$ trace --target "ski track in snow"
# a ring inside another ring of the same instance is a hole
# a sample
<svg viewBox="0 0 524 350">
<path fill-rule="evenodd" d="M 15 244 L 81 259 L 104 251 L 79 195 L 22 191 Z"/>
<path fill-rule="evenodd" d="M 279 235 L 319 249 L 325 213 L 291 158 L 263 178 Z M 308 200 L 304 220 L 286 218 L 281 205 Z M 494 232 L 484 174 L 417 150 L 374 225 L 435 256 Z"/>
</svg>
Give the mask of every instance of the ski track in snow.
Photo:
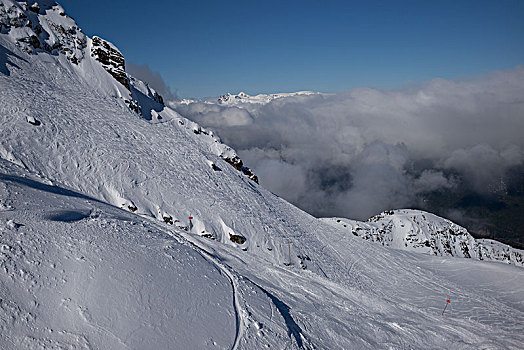
<svg viewBox="0 0 524 350">
<path fill-rule="evenodd" d="M 231 350 L 237 350 L 243 329 L 242 325 L 241 314 L 242 309 L 238 301 L 240 296 L 238 294 L 238 277 L 226 265 L 222 263 L 202 246 L 201 246 L 195 241 L 176 233 L 175 231 L 167 230 L 165 226 L 164 227 L 160 226 L 156 220 L 154 221 L 150 218 L 145 218 L 152 223 L 150 224 L 165 232 L 179 243 L 189 246 L 223 273 L 223 275 L 227 277 L 230 283 L 232 291 L 233 307 L 235 315 L 236 324 L 235 331 L 235 338 Z"/>
</svg>

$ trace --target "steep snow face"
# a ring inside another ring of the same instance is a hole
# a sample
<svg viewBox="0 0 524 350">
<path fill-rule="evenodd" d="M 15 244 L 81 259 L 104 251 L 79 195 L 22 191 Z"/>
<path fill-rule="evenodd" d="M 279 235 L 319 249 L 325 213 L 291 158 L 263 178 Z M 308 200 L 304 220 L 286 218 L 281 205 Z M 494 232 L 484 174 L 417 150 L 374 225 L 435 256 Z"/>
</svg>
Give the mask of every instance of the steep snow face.
<svg viewBox="0 0 524 350">
<path fill-rule="evenodd" d="M 483 260 L 499 261 L 524 267 L 524 252 L 501 243 L 490 240 L 475 240 L 466 229 L 448 220 L 423 211 L 403 209 L 387 211 L 375 216 L 364 222 L 341 218 L 328 218 L 321 220 L 336 227 L 350 232 L 354 235 L 383 245 L 406 250 L 441 256 L 450 256 Z"/>
<path fill-rule="evenodd" d="M 465 259 L 455 261 L 420 255 L 384 254 L 385 248 L 364 250 L 367 242 L 349 237 L 330 235 L 346 265 L 338 265 L 352 278 L 350 283 L 305 272 L 293 266 L 278 265 L 214 241 L 203 239 L 124 211 L 34 175 L 4 160 L 0 160 L 0 339 L 3 349 L 66 348 L 156 349 L 163 348 L 206 349 L 248 349 L 271 348 L 307 349 L 388 348 L 438 348 L 442 345 L 459 349 L 480 348 L 520 349 L 522 342 L 522 293 L 523 273 L 502 264 L 487 264 Z M 452 300 L 445 317 L 440 316 L 445 297 Z M 332 253 L 328 243 L 320 249 L 326 257 Z M 348 255 L 350 245 L 358 247 Z"/>
<path fill-rule="evenodd" d="M 123 58 L 115 47 L 99 38 L 89 39 L 86 51 L 92 53 L 76 64 L 69 62 L 63 54 L 52 55 L 44 51 L 36 51 L 29 55 L 17 51 L 17 43 L 10 31 L 0 36 L 2 48 L 2 90 L 2 122 L 0 152 L 2 157 L 44 175 L 50 179 L 68 184 L 77 189 L 113 204 L 182 227 L 188 226 L 188 216 L 194 215 L 192 226 L 200 234 L 233 244 L 231 237 L 249 236 L 251 232 L 238 232 L 234 223 L 236 216 L 242 215 L 235 203 L 246 197 L 247 193 L 257 193 L 256 177 L 249 168 L 245 167 L 235 151 L 223 144 L 213 134 L 161 104 L 161 97 L 145 84 L 133 78 L 127 87 L 114 77 L 122 77 Z M 132 101 L 133 95 L 141 101 L 137 107 L 147 121 L 138 119 L 136 115 L 131 114 L 122 102 Z M 205 198 L 207 210 L 203 213 L 199 194 L 204 186 L 211 186 L 218 190 Z M 229 182 L 240 177 L 238 189 L 230 190 Z M 219 212 L 211 208 L 222 202 L 229 202 Z M 274 195 L 267 193 L 260 197 L 261 204 Z M 248 240 L 242 247 L 256 245 L 255 240 Z M 16 134 L 29 132 L 16 142 Z M 257 230 L 265 225 L 259 217 Z M 136 164 L 142 160 L 149 164 L 144 167 Z M 280 251 L 274 250 L 272 254 L 281 255 Z M 23 9 L 23 4 L 16 4 L 18 9 Z M 228 230 L 224 229 L 222 222 L 227 223 Z M 178 172 L 171 171 L 173 165 Z M 26 125 L 35 129 L 25 129 Z M 190 180 L 192 184 L 184 186 Z"/>
</svg>

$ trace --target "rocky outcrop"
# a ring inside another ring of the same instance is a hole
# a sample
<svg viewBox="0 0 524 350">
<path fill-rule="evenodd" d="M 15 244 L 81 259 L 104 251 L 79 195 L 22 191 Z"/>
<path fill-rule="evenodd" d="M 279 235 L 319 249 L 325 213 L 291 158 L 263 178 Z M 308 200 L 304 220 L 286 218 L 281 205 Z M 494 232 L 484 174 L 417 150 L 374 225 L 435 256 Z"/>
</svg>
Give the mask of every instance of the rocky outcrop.
<svg viewBox="0 0 524 350">
<path fill-rule="evenodd" d="M 155 91 L 151 89 L 150 88 L 151 94 L 148 96 L 151 98 L 155 101 L 163 105 L 164 105 L 164 101 L 162 96 Z"/>
<path fill-rule="evenodd" d="M 237 244 L 241 245 L 245 243 L 246 242 L 246 238 L 243 236 L 235 234 L 229 233 L 229 237 L 231 241 Z"/>
<path fill-rule="evenodd" d="M 87 37 L 75 23 L 72 19 L 66 16 L 61 6 L 53 2 L 44 1 L 40 3 L 36 2 L 29 6 L 25 3 L 21 2 L 4 1 L 0 3 L 0 33 L 8 34 L 13 28 L 17 29 L 14 34 L 16 45 L 29 54 L 33 54 L 42 51 L 55 55 L 62 54 L 72 63 L 77 64 L 84 58 L 85 50 L 87 43 Z M 53 16 L 62 19 L 56 22 L 50 19 Z"/>
<path fill-rule="evenodd" d="M 225 161 L 231 165 L 237 170 L 241 172 L 250 178 L 250 179 L 258 184 L 259 182 L 258 178 L 253 172 L 250 168 L 244 166 L 242 161 L 239 157 L 235 155 L 236 156 L 230 157 L 221 156 Z"/>
<path fill-rule="evenodd" d="M 354 235 L 386 246 L 440 256 L 450 256 L 503 262 L 524 267 L 524 252 L 496 241 L 473 238 L 466 229 L 448 220 L 429 213 L 417 210 L 402 209 L 385 211 L 363 222 L 341 218 L 331 218 L 322 220 L 336 227 L 349 232 Z"/>
<path fill-rule="evenodd" d="M 130 90 L 129 83 L 125 69 L 125 61 L 124 57 L 118 49 L 107 41 L 96 36 L 93 36 L 92 41 L 91 56 L 96 60 L 101 63 L 105 70 L 115 78 L 119 82 L 129 90 Z"/>
</svg>

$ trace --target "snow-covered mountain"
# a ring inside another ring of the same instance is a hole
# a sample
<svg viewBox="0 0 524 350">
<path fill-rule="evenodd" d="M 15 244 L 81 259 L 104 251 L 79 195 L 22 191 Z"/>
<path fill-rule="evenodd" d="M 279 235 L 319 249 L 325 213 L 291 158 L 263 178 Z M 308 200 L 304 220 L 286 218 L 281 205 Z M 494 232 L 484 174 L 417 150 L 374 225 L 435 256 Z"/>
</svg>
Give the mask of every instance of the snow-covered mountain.
<svg viewBox="0 0 524 350">
<path fill-rule="evenodd" d="M 217 98 L 191 99 L 180 99 L 182 100 L 172 102 L 175 106 L 180 105 L 186 105 L 194 103 L 215 104 L 226 106 L 233 106 L 249 104 L 254 104 L 261 105 L 266 104 L 274 100 L 279 99 L 298 96 L 303 96 L 320 95 L 323 93 L 308 91 L 297 91 L 299 92 L 285 93 L 277 93 L 267 94 L 249 95 L 244 92 L 240 92 L 237 94 L 228 93 Z"/>
<path fill-rule="evenodd" d="M 316 92 L 306 91 L 298 91 L 300 92 L 286 93 L 260 94 L 252 96 L 242 92 L 238 94 L 234 94 L 228 93 L 219 97 L 216 101 L 218 104 L 231 105 L 241 104 L 248 103 L 261 104 L 265 104 L 277 99 L 296 96 L 306 96 L 320 94 Z"/>
<path fill-rule="evenodd" d="M 231 148 L 221 143 L 217 136 L 163 105 L 158 93 L 125 72 L 124 58 L 117 47 L 100 38 L 85 36 L 59 5 L 51 1 L 26 2 L 0 0 L 0 339 L 4 349 L 34 348 L 247 349 L 272 348 L 300 349 L 397 348 L 521 348 L 524 343 L 523 269 L 503 264 L 410 253 L 369 242 L 311 216 L 262 188 Z M 442 316 L 446 298 L 453 302 Z"/>
<path fill-rule="evenodd" d="M 524 255 L 522 251 L 496 241 L 485 239 L 476 239 L 471 236 L 466 229 L 448 220 L 423 211 L 403 209 L 386 211 L 369 219 L 365 222 L 341 218 L 328 218 L 321 220 L 336 227 L 347 231 L 354 235 L 383 245 L 406 250 L 441 256 L 449 256 L 484 260 L 499 261 L 524 267 Z"/>
</svg>

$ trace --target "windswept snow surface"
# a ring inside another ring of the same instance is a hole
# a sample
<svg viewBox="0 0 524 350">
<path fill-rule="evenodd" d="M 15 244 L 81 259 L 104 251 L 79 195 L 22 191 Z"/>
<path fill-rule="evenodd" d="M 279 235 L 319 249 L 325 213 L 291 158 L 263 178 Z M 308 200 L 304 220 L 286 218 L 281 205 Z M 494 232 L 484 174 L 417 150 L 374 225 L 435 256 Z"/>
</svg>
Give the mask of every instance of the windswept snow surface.
<svg viewBox="0 0 524 350">
<path fill-rule="evenodd" d="M 0 212 L 0 335 L 3 349 L 121 348 L 152 349 L 185 348 L 206 348 L 229 349 L 234 340 L 236 319 L 233 306 L 233 291 L 228 277 L 214 264 L 179 238 L 134 215 L 68 189 L 43 183 L 38 177 L 32 176 L 1 159 L 0 166 L 0 201 L 3 208 Z"/>
<path fill-rule="evenodd" d="M 265 190 L 222 159 L 236 154 L 210 133 L 166 107 L 161 109 L 151 101 L 151 119 L 132 112 L 122 100 L 120 84 L 89 54 L 78 64 L 71 63 L 63 54 L 27 53 L 17 47 L 10 32 L 1 31 L 0 38 L 0 225 L 0 340 L 5 348 L 103 348 L 258 349 L 263 347 L 293 349 L 406 349 L 520 349 L 524 347 L 524 269 L 497 263 L 417 254 L 379 246 L 318 220 Z M 452 301 L 443 315 L 446 299 Z"/>
</svg>

